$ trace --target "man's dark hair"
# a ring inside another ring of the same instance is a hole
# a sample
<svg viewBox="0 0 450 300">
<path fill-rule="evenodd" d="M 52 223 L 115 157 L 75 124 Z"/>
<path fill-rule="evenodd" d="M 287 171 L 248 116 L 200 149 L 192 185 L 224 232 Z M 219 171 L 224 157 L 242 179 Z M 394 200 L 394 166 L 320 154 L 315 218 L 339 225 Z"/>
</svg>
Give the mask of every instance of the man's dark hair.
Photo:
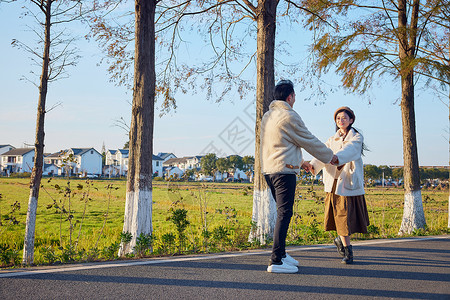
<svg viewBox="0 0 450 300">
<path fill-rule="evenodd" d="M 294 92 L 294 86 L 291 80 L 281 80 L 276 84 L 274 94 L 274 100 L 281 100 L 286 101 L 287 97 L 290 95 Z"/>
</svg>

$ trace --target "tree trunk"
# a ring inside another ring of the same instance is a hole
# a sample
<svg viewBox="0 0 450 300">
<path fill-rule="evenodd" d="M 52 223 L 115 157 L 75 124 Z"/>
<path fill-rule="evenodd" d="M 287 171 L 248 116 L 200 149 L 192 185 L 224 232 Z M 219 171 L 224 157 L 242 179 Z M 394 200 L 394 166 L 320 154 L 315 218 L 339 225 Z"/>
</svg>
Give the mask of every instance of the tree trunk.
<svg viewBox="0 0 450 300">
<path fill-rule="evenodd" d="M 399 0 L 399 54 L 401 65 L 401 74 L 402 96 L 401 104 L 403 135 L 404 177 L 404 186 L 405 190 L 404 201 L 404 212 L 399 234 L 408 233 L 412 233 L 414 229 L 425 228 L 426 223 L 423 209 L 421 193 L 417 147 L 415 125 L 414 98 L 414 71 L 410 63 L 413 59 L 415 54 L 415 50 L 417 29 L 417 15 L 419 7 L 419 1 L 415 0 L 413 5 L 410 28 L 407 28 L 407 4 L 406 0 Z"/>
<path fill-rule="evenodd" d="M 154 24 L 156 0 L 135 0 L 135 56 L 132 119 L 130 130 L 128 174 L 126 192 L 126 200 L 123 232 L 128 232 L 132 234 L 132 239 L 130 243 L 120 245 L 119 256 L 132 252 L 136 242 L 136 238 L 141 234 L 152 234 L 152 163 L 153 141 L 154 113 L 155 87 L 155 28 Z"/>
<path fill-rule="evenodd" d="M 274 62 L 275 40 L 276 18 L 276 9 L 279 1 L 265 0 L 258 0 L 257 29 L 257 80 L 256 103 L 255 147 L 254 185 L 252 220 L 253 225 L 249 237 L 249 241 L 258 241 L 262 244 L 265 244 L 268 238 L 272 239 L 276 218 L 276 206 L 270 190 L 267 185 L 261 172 L 260 159 L 260 140 L 261 130 L 260 126 L 263 115 L 268 109 L 270 103 L 273 99 L 274 85 Z"/>
<path fill-rule="evenodd" d="M 30 182 L 30 191 L 25 230 L 24 244 L 22 264 L 29 265 L 34 263 L 34 252 L 35 230 L 37 207 L 43 168 L 44 138 L 45 134 L 44 129 L 45 110 L 46 102 L 50 56 L 50 48 L 51 42 L 50 38 L 51 22 L 51 7 L 52 1 L 47 1 L 45 8 L 45 18 L 44 47 L 42 71 L 40 79 L 39 96 L 37 111 L 35 146 L 34 165 L 32 171 Z"/>
</svg>

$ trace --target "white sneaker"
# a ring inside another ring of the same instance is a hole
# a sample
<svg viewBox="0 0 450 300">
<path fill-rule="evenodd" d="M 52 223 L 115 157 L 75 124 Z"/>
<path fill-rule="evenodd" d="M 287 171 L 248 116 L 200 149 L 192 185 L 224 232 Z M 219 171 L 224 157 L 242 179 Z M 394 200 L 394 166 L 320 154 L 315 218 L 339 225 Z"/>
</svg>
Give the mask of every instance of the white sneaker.
<svg viewBox="0 0 450 300">
<path fill-rule="evenodd" d="M 282 257 L 282 262 L 286 262 L 284 263 L 289 264 L 297 267 L 299 266 L 299 262 L 288 254 L 287 252 L 286 255 L 283 259 Z"/>
<path fill-rule="evenodd" d="M 290 264 L 286 263 L 282 261 L 282 264 L 280 265 L 272 264 L 268 266 L 267 271 L 267 272 L 274 273 L 296 273 L 298 272 L 298 268 L 297 267 Z"/>
</svg>

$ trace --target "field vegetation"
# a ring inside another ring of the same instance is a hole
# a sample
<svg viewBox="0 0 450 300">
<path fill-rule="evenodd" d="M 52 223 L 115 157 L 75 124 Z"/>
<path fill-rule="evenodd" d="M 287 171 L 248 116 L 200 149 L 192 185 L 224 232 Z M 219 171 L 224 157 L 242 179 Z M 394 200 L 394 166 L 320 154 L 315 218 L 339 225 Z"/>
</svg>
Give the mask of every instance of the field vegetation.
<svg viewBox="0 0 450 300">
<path fill-rule="evenodd" d="M 268 246 L 248 242 L 248 234 L 251 228 L 253 185 L 246 183 L 221 183 L 175 182 L 153 181 L 153 236 L 138 236 L 134 257 L 188 254 L 240 250 Z M 116 259 L 120 242 L 129 240 L 129 235 L 122 233 L 125 202 L 125 180 L 46 179 L 42 181 L 37 213 L 35 247 L 35 264 L 47 264 Z M 0 178 L 0 266 L 5 267 L 20 265 L 22 254 L 29 187 L 29 178 Z M 288 244 L 295 245 L 331 243 L 336 233 L 323 231 L 323 187 L 303 181 L 298 185 L 293 217 L 288 235 Z M 369 234 L 357 234 L 352 238 L 359 239 L 396 237 L 400 226 L 403 212 L 403 188 L 367 187 L 366 196 L 370 220 Z M 418 235 L 447 233 L 448 203 L 448 190 L 438 188 L 422 189 L 427 228 L 413 234 Z"/>
</svg>

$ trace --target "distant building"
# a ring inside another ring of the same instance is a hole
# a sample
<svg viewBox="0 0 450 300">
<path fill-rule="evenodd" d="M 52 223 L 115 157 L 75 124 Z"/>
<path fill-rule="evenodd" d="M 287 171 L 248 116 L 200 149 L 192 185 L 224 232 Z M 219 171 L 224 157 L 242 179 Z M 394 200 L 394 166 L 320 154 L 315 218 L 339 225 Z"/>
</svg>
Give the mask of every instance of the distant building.
<svg viewBox="0 0 450 300">
<path fill-rule="evenodd" d="M 177 167 L 184 172 L 185 171 L 189 169 L 197 169 L 201 168 L 201 160 L 202 156 L 190 156 L 188 157 L 176 158 L 172 158 L 167 160 L 163 162 L 163 166 L 166 167 Z"/>
<path fill-rule="evenodd" d="M 0 155 L 1 159 L 1 170 L 4 175 L 8 175 L 11 173 L 16 173 L 31 172 L 34 165 L 34 155 L 35 151 L 34 148 L 14 148 Z"/>
<path fill-rule="evenodd" d="M 67 175 L 71 176 L 76 175 L 86 175 L 90 174 L 95 175 L 102 175 L 102 156 L 95 148 L 71 148 L 66 150 L 57 152 L 44 157 L 44 164 L 47 165 L 44 171 L 48 168 L 47 174 L 63 175 Z M 57 174 L 54 173 L 54 168 L 49 165 L 55 165 L 57 169 Z"/>
<path fill-rule="evenodd" d="M 159 177 L 163 177 L 163 159 L 157 155 L 153 155 L 152 158 L 152 168 L 153 174 L 154 174 Z"/>
<path fill-rule="evenodd" d="M 61 154 L 62 156 L 63 151 L 62 151 L 54 153 L 45 155 L 44 156 L 44 164 L 50 165 L 52 164 L 58 167 L 60 167 L 62 164 L 62 159 Z"/>
<path fill-rule="evenodd" d="M 176 155 L 172 153 L 165 153 L 161 152 L 156 155 L 161 158 L 163 161 L 164 162 L 170 159 L 175 158 L 176 158 Z"/>
<path fill-rule="evenodd" d="M 115 150 L 106 150 L 105 166 L 103 172 L 105 176 L 113 177 L 120 176 L 127 176 L 128 165 L 129 155 L 129 149 L 119 149 Z M 157 173 L 157 176 L 162 176 L 163 172 L 163 159 L 156 155 L 152 155 L 152 167 L 153 173 Z"/>
<path fill-rule="evenodd" d="M 54 164 L 45 164 L 44 162 L 43 171 L 43 175 L 46 176 L 53 176 L 58 174 L 59 168 Z"/>
<path fill-rule="evenodd" d="M 201 158 L 204 156 L 194 156 L 190 157 L 186 157 L 186 160 L 185 169 L 197 169 L 201 168 Z"/>
<path fill-rule="evenodd" d="M 107 166 L 114 165 L 119 165 L 119 164 L 116 158 L 116 154 L 118 150 L 112 150 L 110 149 L 105 152 L 105 165 L 109 165 Z"/>
<path fill-rule="evenodd" d="M 164 171 L 165 178 L 181 178 L 183 175 L 184 173 L 185 172 L 177 167 L 166 167 L 165 166 Z"/>
<path fill-rule="evenodd" d="M 183 158 L 172 158 L 167 160 L 163 162 L 163 166 L 166 167 L 176 167 L 183 171 L 187 168 L 186 167 L 187 160 L 184 156 Z"/>
<path fill-rule="evenodd" d="M 7 152 L 13 149 L 14 149 L 16 148 L 8 144 L 6 145 L 0 145 L 0 155 L 2 155 L 2 154 Z"/>
<path fill-rule="evenodd" d="M 119 169 L 119 175 L 122 176 L 127 176 L 128 167 L 129 155 L 129 149 L 118 149 L 116 153 L 116 159 L 118 163 Z"/>
</svg>

